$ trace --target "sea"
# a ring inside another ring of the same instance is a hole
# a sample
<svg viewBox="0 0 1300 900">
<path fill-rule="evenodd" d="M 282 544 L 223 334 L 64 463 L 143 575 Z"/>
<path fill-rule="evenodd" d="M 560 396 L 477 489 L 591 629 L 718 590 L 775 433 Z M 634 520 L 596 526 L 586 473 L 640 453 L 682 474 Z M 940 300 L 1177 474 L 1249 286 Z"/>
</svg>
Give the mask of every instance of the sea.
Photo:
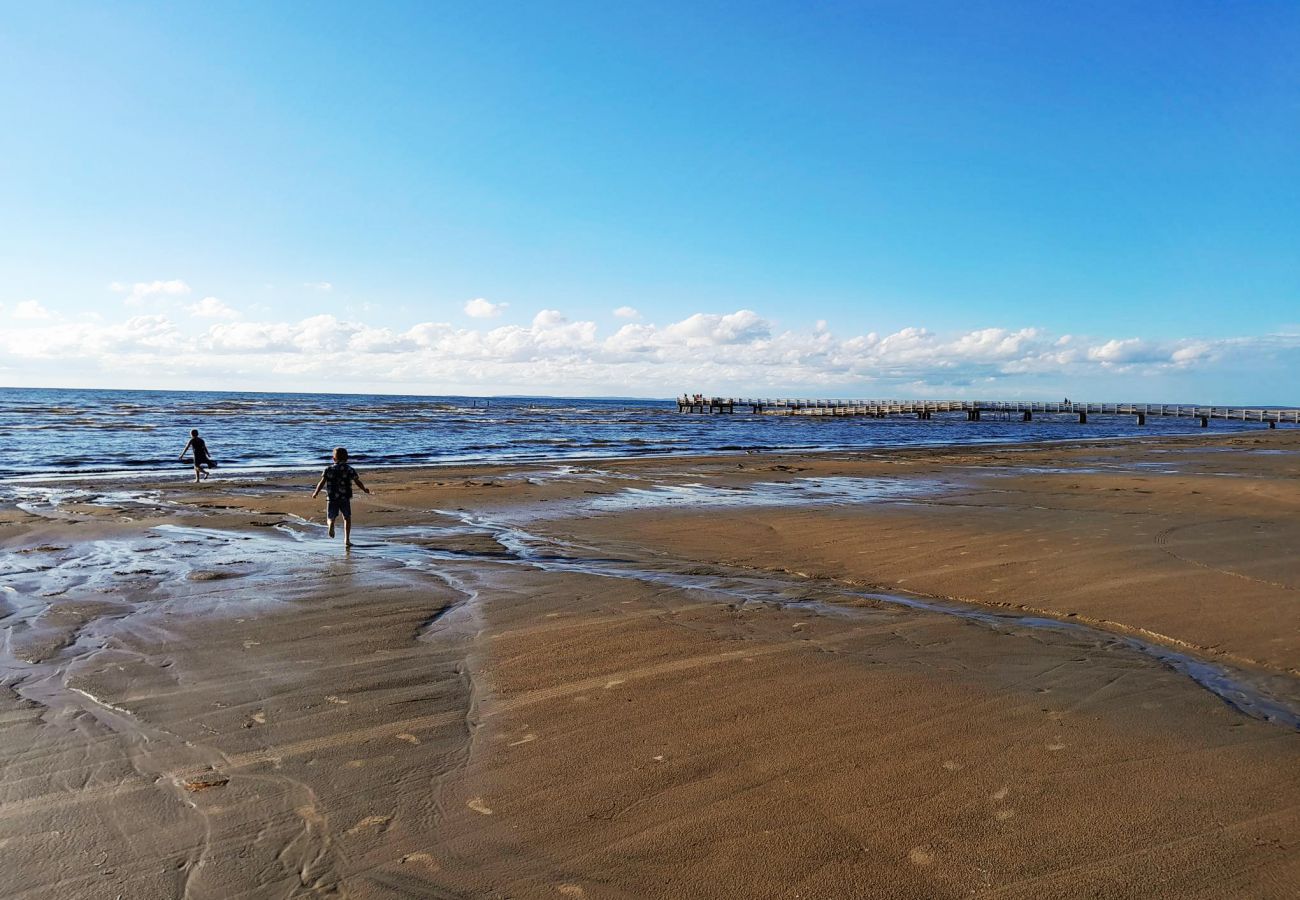
<svg viewBox="0 0 1300 900">
<path fill-rule="evenodd" d="M 326 465 L 333 447 L 347 446 L 353 465 L 370 468 L 468 463 L 542 463 L 597 459 L 769 451 L 828 451 L 1134 437 L 1199 431 L 1196 420 L 1152 419 L 1139 428 L 1131 417 L 1094 416 L 1083 426 L 1072 416 L 1036 415 L 1032 424 L 989 416 L 972 424 L 962 414 L 936 415 L 932 420 L 765 416 L 739 411 L 732 415 L 679 414 L 674 400 L 214 392 L 0 388 L 0 480 L 58 477 L 142 477 L 185 470 L 190 464 L 177 459 L 194 427 L 200 430 L 221 472 L 266 473 L 308 469 Z M 1214 422 L 1213 429 L 1258 429 L 1258 424 Z"/>
</svg>

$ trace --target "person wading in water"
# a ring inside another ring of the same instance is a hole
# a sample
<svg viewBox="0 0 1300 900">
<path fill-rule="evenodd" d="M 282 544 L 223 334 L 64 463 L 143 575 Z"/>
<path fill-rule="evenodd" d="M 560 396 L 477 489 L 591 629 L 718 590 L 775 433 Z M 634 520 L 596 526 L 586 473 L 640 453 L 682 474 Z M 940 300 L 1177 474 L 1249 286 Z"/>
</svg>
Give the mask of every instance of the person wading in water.
<svg viewBox="0 0 1300 900">
<path fill-rule="evenodd" d="M 204 439 L 200 438 L 198 429 L 193 429 L 188 443 L 178 458 L 183 459 L 187 452 L 193 451 L 193 462 L 195 473 L 195 483 L 209 476 L 208 468 L 216 468 L 216 463 L 209 454 Z"/>
</svg>

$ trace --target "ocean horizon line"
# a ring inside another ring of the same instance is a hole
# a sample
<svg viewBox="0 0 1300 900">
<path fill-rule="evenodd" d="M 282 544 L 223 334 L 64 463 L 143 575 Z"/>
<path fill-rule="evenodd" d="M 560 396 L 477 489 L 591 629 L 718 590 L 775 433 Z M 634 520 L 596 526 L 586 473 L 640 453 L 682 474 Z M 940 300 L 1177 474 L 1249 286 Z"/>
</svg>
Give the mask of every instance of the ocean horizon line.
<svg viewBox="0 0 1300 900">
<path fill-rule="evenodd" d="M 52 392 L 241 395 L 326 397 L 358 397 L 373 396 L 412 399 L 452 399 L 512 401 L 533 400 L 656 403 L 674 403 L 680 397 L 700 393 L 706 397 L 745 399 L 752 398 L 793 399 L 808 401 L 905 399 L 909 401 L 942 402 L 948 401 L 1027 402 L 1059 403 L 1055 395 L 983 395 L 965 396 L 949 394 L 872 396 L 850 392 L 820 393 L 792 391 L 744 392 L 696 392 L 667 396 L 499 393 L 448 393 L 361 391 L 260 390 L 195 388 L 119 388 L 0 385 L 0 391 L 47 391 Z M 1262 401 L 1188 400 L 1126 399 L 1079 399 L 1076 403 L 1104 403 L 1261 408 L 1278 409 L 1300 409 L 1300 404 L 1275 403 Z"/>
</svg>

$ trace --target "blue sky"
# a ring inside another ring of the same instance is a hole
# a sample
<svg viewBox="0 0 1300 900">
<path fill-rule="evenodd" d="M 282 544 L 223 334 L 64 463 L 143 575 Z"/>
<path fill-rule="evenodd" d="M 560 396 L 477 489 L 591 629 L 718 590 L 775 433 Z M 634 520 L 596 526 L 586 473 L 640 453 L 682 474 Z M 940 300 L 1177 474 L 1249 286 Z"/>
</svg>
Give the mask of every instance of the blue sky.
<svg viewBox="0 0 1300 900">
<path fill-rule="evenodd" d="M 1293 3 L 991 3 L 103 4 L 6 4 L 0 34 L 0 322 L 0 383 L 443 391 L 653 395 L 685 390 L 797 390 L 819 394 L 1041 396 L 1300 402 L 1284 388 L 1300 382 L 1300 7 Z"/>
</svg>

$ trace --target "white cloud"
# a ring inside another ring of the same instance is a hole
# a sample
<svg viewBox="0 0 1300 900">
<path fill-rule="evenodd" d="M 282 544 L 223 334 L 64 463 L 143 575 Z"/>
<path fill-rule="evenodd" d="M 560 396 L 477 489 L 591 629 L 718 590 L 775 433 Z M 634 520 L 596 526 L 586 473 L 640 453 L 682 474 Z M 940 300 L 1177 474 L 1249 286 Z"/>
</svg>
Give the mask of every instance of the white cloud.
<svg viewBox="0 0 1300 900">
<path fill-rule="evenodd" d="M 653 325 L 633 323 L 623 326 L 605 342 L 607 349 L 616 354 L 642 354 L 654 352 L 658 346 L 658 331 Z"/>
<path fill-rule="evenodd" d="M 222 319 L 234 319 L 240 317 L 240 313 L 218 298 L 209 296 L 193 304 L 189 308 L 190 315 L 197 318 Z"/>
<path fill-rule="evenodd" d="M 625 305 L 617 308 L 613 311 L 613 315 L 618 318 L 627 319 L 637 319 L 641 318 L 641 313 L 636 309 L 630 306 Z"/>
<path fill-rule="evenodd" d="M 536 331 L 543 331 L 557 328 L 565 324 L 567 320 L 558 310 L 548 309 L 543 309 L 534 316 L 533 323 L 533 329 Z"/>
<path fill-rule="evenodd" d="M 557 310 L 543 310 L 534 317 L 531 330 L 531 338 L 538 348 L 545 351 L 566 350 L 570 351 L 589 350 L 595 347 L 597 342 L 597 324 L 591 321 L 571 322 Z"/>
<path fill-rule="evenodd" d="M 148 282 L 136 282 L 129 285 L 119 282 L 110 283 L 109 289 L 116 293 L 127 294 L 123 302 L 129 306 L 138 306 L 153 298 L 177 297 L 187 295 L 191 292 L 190 286 L 182 280 L 175 279 L 171 280 L 156 280 Z"/>
<path fill-rule="evenodd" d="M 336 352 L 346 349 L 353 336 L 367 330 L 364 326 L 351 323 L 342 322 L 332 315 L 325 314 L 311 317 L 300 322 L 293 342 L 297 348 L 309 352 L 319 352 L 323 351 Z"/>
<path fill-rule="evenodd" d="M 14 319 L 23 320 L 45 320 L 51 318 L 51 313 L 41 304 L 35 300 L 25 300 L 16 303 L 11 314 Z"/>
<path fill-rule="evenodd" d="M 1088 358 L 1108 365 L 1157 361 L 1170 354 L 1163 352 L 1153 343 L 1139 338 L 1129 338 L 1125 339 L 1113 339 L 1087 349 Z"/>
<path fill-rule="evenodd" d="M 1217 355 L 1215 347 L 1211 343 L 1204 341 L 1194 341 L 1174 351 L 1170 357 L 1173 363 L 1180 366 L 1189 366 L 1203 360 L 1211 359 Z"/>
<path fill-rule="evenodd" d="M 707 346 L 745 343 L 768 338 L 771 325 L 752 311 L 743 309 L 736 312 L 724 315 L 697 313 L 680 322 L 668 326 L 665 331 L 672 337 L 684 340 L 688 346 Z"/>
<path fill-rule="evenodd" d="M 185 345 L 185 341 L 179 330 L 165 315 L 142 315 L 133 317 L 120 325 L 109 327 L 107 337 L 109 342 L 118 346 L 139 349 L 150 349 L 166 352 L 170 352 Z"/>
<path fill-rule="evenodd" d="M 303 286 L 307 288 L 324 292 L 332 292 L 334 286 L 331 282 L 325 281 L 316 281 L 314 282 L 305 282 Z"/>
<path fill-rule="evenodd" d="M 1012 332 L 994 328 L 987 328 L 971 332 L 962 336 L 952 344 L 953 352 L 963 357 L 984 358 L 1011 359 L 1021 356 L 1039 335 L 1038 329 L 1027 328 Z"/>
<path fill-rule="evenodd" d="M 663 324 L 633 320 L 603 333 L 595 321 L 571 320 L 557 309 L 542 309 L 526 324 L 473 323 L 465 328 L 445 322 L 419 322 L 406 327 L 384 327 L 328 314 L 284 322 L 264 309 L 250 322 L 217 298 L 206 297 L 176 312 L 97 320 L 56 318 L 32 301 L 10 306 L 6 327 L 0 329 L 0 367 L 21 370 L 32 359 L 93 372 L 128 372 L 168 379 L 189 372 L 250 384 L 310 384 L 329 375 L 332 384 L 387 384 L 433 390 L 453 387 L 596 394 L 669 395 L 685 389 L 772 393 L 794 390 L 862 396 L 897 396 L 906 393 L 1001 396 L 1046 385 L 1085 383 L 1090 378 L 1230 371 L 1271 358 L 1293 371 L 1300 366 L 1300 335 L 1275 334 L 1209 340 L 1120 338 L 1054 335 L 1037 328 L 988 328 L 953 334 L 913 326 L 890 333 L 837 334 L 820 322 L 799 330 L 783 330 L 754 311 L 702 312 Z"/>
<path fill-rule="evenodd" d="M 218 356 L 273 352 L 290 353 L 294 351 L 294 326 L 287 323 L 266 323 L 237 322 L 215 324 L 198 341 L 200 351 Z"/>
<path fill-rule="evenodd" d="M 472 318 L 494 318 L 500 316 L 504 309 L 508 307 L 508 303 L 493 303 L 483 298 L 475 298 L 466 303 L 463 310 L 466 315 Z"/>
</svg>

